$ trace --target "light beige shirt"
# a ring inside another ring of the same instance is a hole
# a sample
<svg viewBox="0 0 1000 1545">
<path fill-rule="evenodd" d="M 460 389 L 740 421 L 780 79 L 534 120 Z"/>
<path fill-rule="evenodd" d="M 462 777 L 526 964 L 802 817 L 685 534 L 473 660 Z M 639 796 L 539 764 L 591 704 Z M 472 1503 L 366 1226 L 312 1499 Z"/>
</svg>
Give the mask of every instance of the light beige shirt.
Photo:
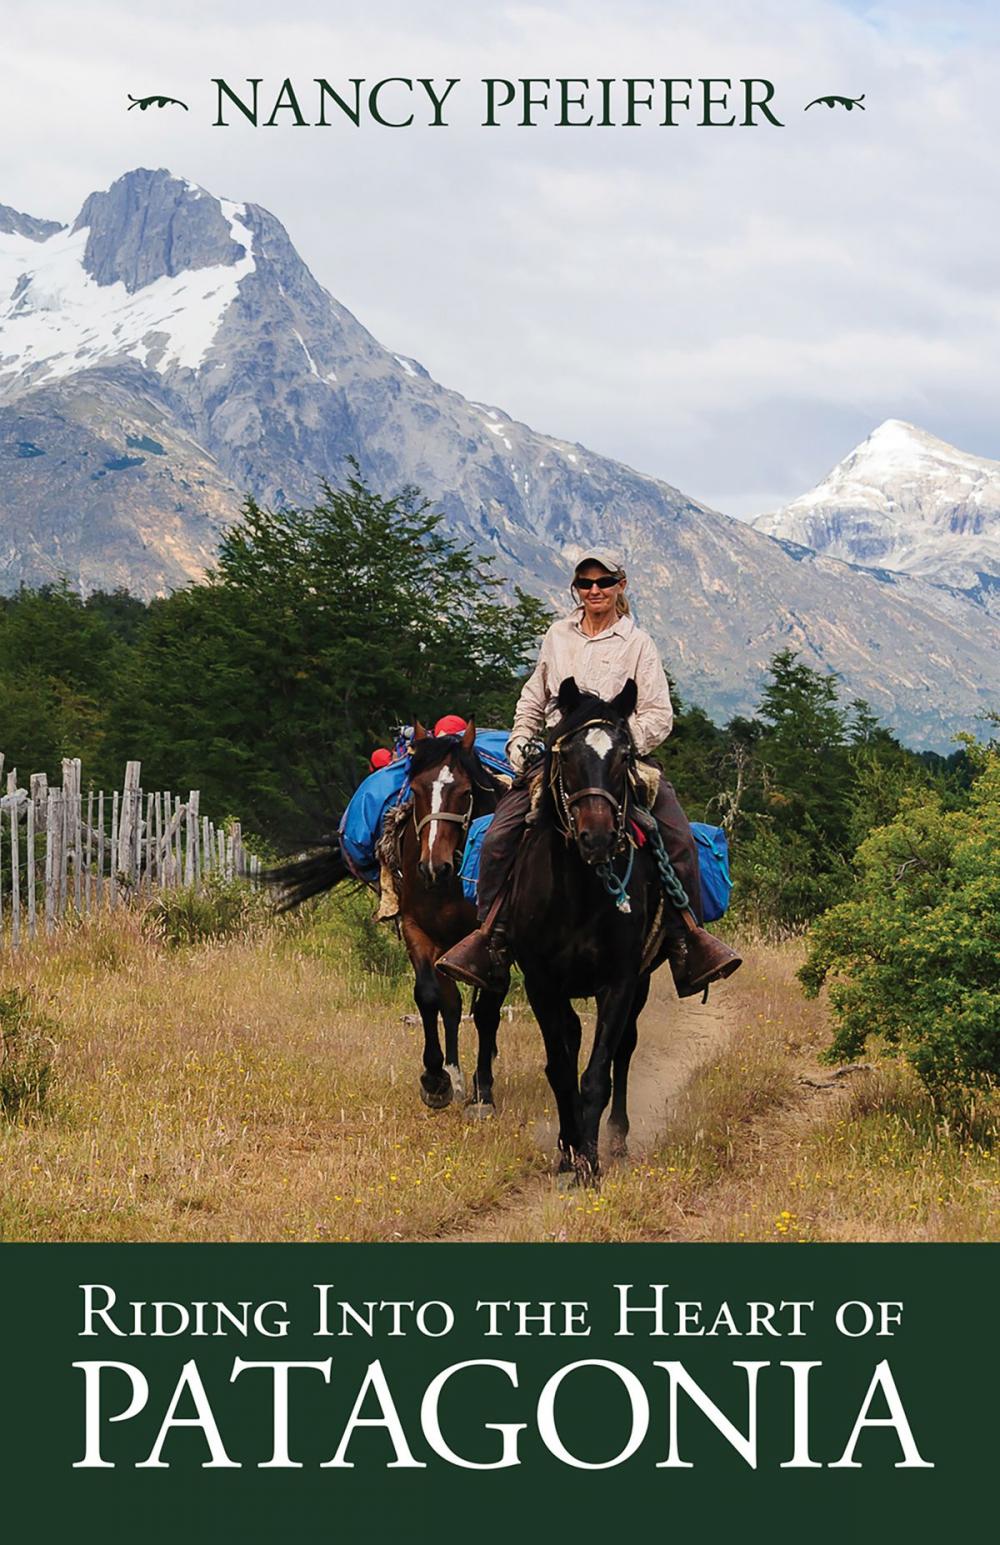
<svg viewBox="0 0 1000 1545">
<path fill-rule="evenodd" d="M 580 626 L 579 613 L 552 623 L 543 640 L 537 666 L 521 690 L 507 753 L 518 770 L 523 762 L 519 743 L 533 740 L 561 717 L 555 701 L 563 679 L 572 676 L 581 690 L 609 701 L 615 697 L 630 677 L 635 679 L 638 689 L 637 710 L 628 723 L 639 755 L 647 753 L 668 737 L 673 724 L 673 713 L 666 676 L 653 640 L 626 615 L 593 637 Z"/>
</svg>

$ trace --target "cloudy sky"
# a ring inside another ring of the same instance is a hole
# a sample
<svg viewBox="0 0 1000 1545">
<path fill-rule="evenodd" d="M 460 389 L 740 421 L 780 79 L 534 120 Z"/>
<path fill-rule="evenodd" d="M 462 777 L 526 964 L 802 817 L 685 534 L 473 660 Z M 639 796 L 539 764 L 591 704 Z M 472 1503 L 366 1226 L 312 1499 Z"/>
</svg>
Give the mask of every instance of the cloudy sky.
<svg viewBox="0 0 1000 1545">
<path fill-rule="evenodd" d="M 838 0 L 617 0 L 496 0 L 484 7 L 457 0 L 182 0 L 0 1 L 6 67 L 0 109 L 0 201 L 39 216 L 72 220 L 86 195 L 135 165 L 166 166 L 223 196 L 260 203 L 278 215 L 316 276 L 386 345 L 417 358 L 445 385 L 672 482 L 691 495 L 741 517 L 775 507 L 808 488 L 884 417 L 905 417 L 977 454 L 1000 458 L 999 124 L 1000 29 L 993 4 Z M 674 128 L 635 128 L 481 127 L 482 77 L 767 77 L 786 128 L 696 128 L 694 114 Z M 449 128 L 383 129 L 371 122 L 315 127 L 213 127 L 216 75 L 237 87 L 257 75 L 264 103 L 291 77 L 311 120 L 317 74 L 344 88 L 351 77 L 460 77 L 446 109 Z M 126 93 L 169 92 L 192 108 L 125 112 Z M 827 91 L 865 97 L 865 112 L 803 106 Z"/>
</svg>

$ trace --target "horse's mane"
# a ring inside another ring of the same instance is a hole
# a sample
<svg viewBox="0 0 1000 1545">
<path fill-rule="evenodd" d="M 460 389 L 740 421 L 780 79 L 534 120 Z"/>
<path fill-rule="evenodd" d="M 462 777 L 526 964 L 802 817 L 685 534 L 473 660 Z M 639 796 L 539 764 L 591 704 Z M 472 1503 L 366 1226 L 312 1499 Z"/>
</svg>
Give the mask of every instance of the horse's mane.
<svg viewBox="0 0 1000 1545">
<path fill-rule="evenodd" d="M 410 771 L 410 781 L 450 759 L 455 762 L 468 777 L 476 795 L 476 808 L 481 804 L 480 795 L 486 793 L 498 797 L 504 788 L 482 761 L 475 750 L 465 750 L 458 736 L 429 736 L 413 742 Z"/>
</svg>

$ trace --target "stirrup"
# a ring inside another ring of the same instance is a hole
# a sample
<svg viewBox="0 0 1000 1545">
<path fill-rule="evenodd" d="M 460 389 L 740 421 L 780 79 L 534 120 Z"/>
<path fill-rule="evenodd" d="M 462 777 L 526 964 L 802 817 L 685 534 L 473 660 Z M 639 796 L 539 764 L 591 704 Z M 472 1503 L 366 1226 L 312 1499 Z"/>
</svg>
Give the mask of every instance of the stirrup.
<svg viewBox="0 0 1000 1545">
<path fill-rule="evenodd" d="M 490 935 L 478 928 L 451 948 L 436 961 L 436 969 L 453 980 L 493 993 L 506 993 L 510 979 L 509 966 L 494 945 Z"/>
<path fill-rule="evenodd" d="M 699 991 L 714 981 L 726 978 L 734 973 L 742 964 L 742 957 L 720 939 L 703 928 L 699 927 L 688 933 L 686 941 L 688 962 L 686 979 L 684 985 L 687 990 L 686 995 Z"/>
</svg>

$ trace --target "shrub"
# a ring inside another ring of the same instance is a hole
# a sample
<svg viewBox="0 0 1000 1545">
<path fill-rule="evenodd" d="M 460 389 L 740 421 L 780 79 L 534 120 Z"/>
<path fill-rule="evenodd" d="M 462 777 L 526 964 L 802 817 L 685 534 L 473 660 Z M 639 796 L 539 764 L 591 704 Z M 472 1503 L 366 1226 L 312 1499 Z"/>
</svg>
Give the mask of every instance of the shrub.
<svg viewBox="0 0 1000 1545">
<path fill-rule="evenodd" d="M 222 879 L 212 876 L 199 887 L 189 886 L 160 892 L 146 910 L 145 917 L 154 924 L 166 942 L 177 946 L 248 933 L 267 924 L 274 918 L 273 908 L 266 894 L 243 881 Z"/>
<path fill-rule="evenodd" d="M 1000 1071 L 1000 753 L 987 753 L 966 809 L 947 812 L 936 795 L 914 796 L 892 823 L 874 832 L 858 849 L 859 877 L 854 896 L 822 916 L 811 932 L 809 957 L 799 976 L 811 997 L 828 981 L 836 1029 L 830 1060 L 858 1057 L 872 1036 L 903 1053 L 929 1090 L 937 1096 L 993 1085 Z"/>
<path fill-rule="evenodd" d="M 409 959 L 392 923 L 376 921 L 373 897 L 367 889 L 341 887 L 332 898 L 333 931 L 341 948 L 345 945 L 351 957 L 363 973 L 381 977 L 394 982 L 404 979 L 410 972 Z"/>
<path fill-rule="evenodd" d="M 732 921 L 745 932 L 762 939 L 780 940 L 800 931 L 820 912 L 841 898 L 850 882 L 850 868 L 834 854 L 827 857 L 831 867 L 822 867 L 808 838 L 793 831 L 780 832 L 762 825 L 750 839 L 734 845 L 732 860 L 734 883 Z"/>
<path fill-rule="evenodd" d="M 50 1035 L 48 1022 L 36 1012 L 30 994 L 15 988 L 0 992 L 0 1113 L 7 1121 L 36 1112 L 43 1106 L 51 1081 L 54 1043 Z"/>
</svg>

